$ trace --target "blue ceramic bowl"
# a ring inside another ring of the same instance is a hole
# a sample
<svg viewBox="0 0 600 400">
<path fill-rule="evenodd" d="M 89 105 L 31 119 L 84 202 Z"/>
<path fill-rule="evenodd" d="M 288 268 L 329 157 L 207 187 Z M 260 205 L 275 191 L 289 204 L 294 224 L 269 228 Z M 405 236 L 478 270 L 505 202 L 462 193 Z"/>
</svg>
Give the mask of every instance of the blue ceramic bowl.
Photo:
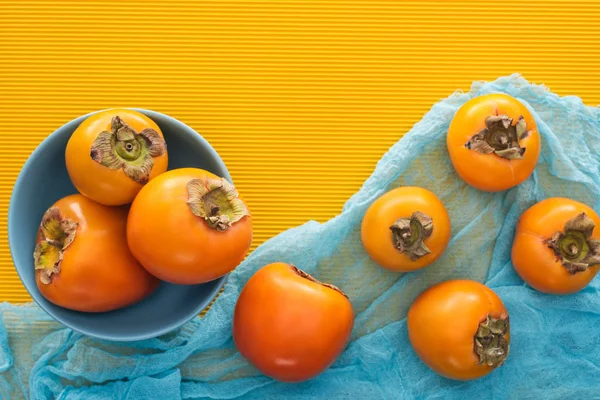
<svg viewBox="0 0 600 400">
<path fill-rule="evenodd" d="M 45 139 L 31 155 L 22 169 L 15 184 L 10 202 L 8 218 L 8 233 L 10 248 L 15 267 L 24 285 L 37 304 L 56 320 L 77 331 L 101 339 L 120 341 L 132 341 L 155 337 L 173 330 L 190 320 L 204 309 L 217 294 L 226 277 L 204 284 L 187 286 L 164 283 L 149 297 L 138 303 L 126 308 L 106 313 L 86 313 L 69 310 L 52 304 L 41 295 L 36 285 L 33 261 L 33 253 L 36 235 L 42 215 L 54 202 L 67 195 L 77 193 L 69 178 L 65 164 L 65 148 L 71 134 L 89 114 L 80 117 L 62 126 Z M 217 153 L 206 140 L 188 126 L 166 115 L 153 111 L 137 109 L 156 122 L 163 132 L 169 151 L 169 170 L 184 167 L 196 167 L 210 171 L 231 181 L 227 168 Z"/>
</svg>

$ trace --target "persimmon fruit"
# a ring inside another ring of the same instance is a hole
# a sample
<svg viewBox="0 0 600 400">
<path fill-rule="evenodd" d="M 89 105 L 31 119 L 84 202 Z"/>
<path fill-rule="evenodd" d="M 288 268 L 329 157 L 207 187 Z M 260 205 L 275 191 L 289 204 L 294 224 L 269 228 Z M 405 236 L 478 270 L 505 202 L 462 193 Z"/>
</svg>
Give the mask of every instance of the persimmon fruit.
<svg viewBox="0 0 600 400">
<path fill-rule="evenodd" d="M 240 353 L 264 374 L 280 381 L 289 382 L 298 382 L 311 379 L 327 369 L 340 355 L 349 341 L 353 325 L 353 308 L 348 298 L 338 287 L 320 282 L 301 270 L 291 265 L 279 262 L 267 265 L 255 273 L 246 284 L 240 295 L 235 308 L 233 323 L 233 338 Z"/>
<path fill-rule="evenodd" d="M 552 294 L 570 294 L 581 290 L 594 278 L 600 269 L 600 228 L 596 229 L 600 224 L 600 218 L 593 209 L 582 203 L 566 198 L 549 198 L 537 203 L 524 212 L 518 223 L 512 249 L 512 262 L 517 273 L 531 286 L 539 291 Z"/>
<path fill-rule="evenodd" d="M 37 286 L 41 294 L 49 301 L 59 306 L 73 310 L 88 312 L 105 312 L 125 307 L 139 301 L 152 293 L 158 285 L 159 281 L 145 270 L 132 255 L 127 245 L 126 234 L 127 209 L 122 207 L 109 207 L 96 203 L 84 196 L 78 194 L 68 196 L 58 201 L 45 212 L 39 228 L 34 253 L 34 262 Z"/>
<path fill-rule="evenodd" d="M 468 280 L 454 280 L 440 283 L 429 288 L 419 295 L 409 309 L 407 320 L 409 339 L 416 353 L 423 362 L 440 375 L 457 380 L 471 380 L 484 376 L 503 364 L 508 356 L 510 340 L 509 316 L 501 300 L 491 289 L 480 283 Z"/>
<path fill-rule="evenodd" d="M 248 208 L 233 185 L 226 180 L 204 170 L 192 168 L 184 168 L 169 171 L 150 181 L 138 194 L 131 206 L 127 227 L 128 244 L 133 254 L 150 273 L 165 281 L 178 284 L 198 284 L 208 282 L 226 274 L 235 268 L 246 256 L 252 241 L 252 224 Z"/>
<path fill-rule="evenodd" d="M 470 185 L 482 191 L 495 192 L 506 190 L 523 182 L 532 174 L 539 159 L 541 143 L 536 123 L 530 111 L 520 101 L 508 95 L 499 93 L 484 95 L 471 99 L 461 106 L 451 121 L 447 135 L 447 145 L 450 157 L 456 171 L 461 178 Z"/>
<path fill-rule="evenodd" d="M 168 160 L 167 150 L 163 135 L 157 124 L 148 117 L 136 111 L 127 109 L 110 109 L 93 114 L 82 122 L 72 134 L 67 144 L 65 155 L 67 170 L 74 185 L 80 193 L 99 203 L 106 205 L 123 205 L 131 202 L 145 183 L 167 170 Z"/>
<path fill-rule="evenodd" d="M 373 202 L 364 215 L 361 227 L 361 238 L 363 246 L 371 258 L 380 265 L 390 270 L 407 272 L 423 268 L 438 259 L 444 251 L 449 243 L 451 231 L 451 224 L 449 216 L 442 202 L 431 192 L 421 187 L 400 187 L 386 193 Z"/>
</svg>

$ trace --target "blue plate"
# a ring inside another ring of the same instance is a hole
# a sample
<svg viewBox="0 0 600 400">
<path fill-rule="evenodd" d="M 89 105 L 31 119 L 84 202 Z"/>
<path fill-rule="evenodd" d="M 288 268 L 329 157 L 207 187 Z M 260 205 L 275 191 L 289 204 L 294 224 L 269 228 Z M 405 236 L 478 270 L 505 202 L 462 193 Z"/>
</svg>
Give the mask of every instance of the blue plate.
<svg viewBox="0 0 600 400">
<path fill-rule="evenodd" d="M 71 134 L 89 114 L 80 117 L 62 126 L 45 139 L 31 155 L 22 169 L 15 184 L 10 202 L 8 217 L 8 235 L 11 254 L 17 271 L 24 285 L 37 304 L 56 320 L 77 331 L 96 338 L 118 341 L 132 341 L 155 337 L 173 330 L 190 320 L 203 310 L 217 294 L 224 282 L 225 276 L 205 284 L 187 286 L 162 283 L 152 295 L 140 302 L 127 308 L 105 313 L 85 313 L 73 311 L 54 305 L 45 299 L 37 289 L 33 263 L 33 253 L 37 231 L 43 214 L 57 200 L 76 191 L 69 178 L 65 164 L 65 148 Z M 202 168 L 231 181 L 227 168 L 212 146 L 196 132 L 182 122 L 163 114 L 149 110 L 137 109 L 155 121 L 161 129 L 167 142 L 169 158 L 169 169 L 188 167 Z"/>
</svg>

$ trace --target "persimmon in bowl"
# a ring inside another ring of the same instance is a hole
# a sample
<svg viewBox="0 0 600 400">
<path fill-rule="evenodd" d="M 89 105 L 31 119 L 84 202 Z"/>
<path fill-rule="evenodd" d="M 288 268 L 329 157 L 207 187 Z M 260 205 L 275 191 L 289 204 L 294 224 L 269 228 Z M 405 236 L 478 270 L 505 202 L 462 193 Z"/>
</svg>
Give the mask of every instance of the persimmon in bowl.
<svg viewBox="0 0 600 400">
<path fill-rule="evenodd" d="M 10 203 L 8 219 L 8 232 L 10 248 L 15 267 L 25 287 L 37 304 L 56 320 L 73 329 L 90 336 L 107 340 L 128 341 L 152 338 L 176 329 L 202 311 L 216 295 L 224 282 L 225 276 L 200 285 L 176 285 L 162 282 L 152 294 L 141 301 L 130 306 L 109 312 L 79 312 L 60 307 L 48 301 L 38 290 L 32 254 L 36 245 L 36 236 L 42 217 L 48 208 L 58 200 L 68 195 L 77 193 L 67 172 L 65 161 L 65 150 L 72 133 L 91 113 L 70 121 L 48 136 L 31 155 L 22 169 L 15 184 Z M 153 120 L 163 133 L 169 152 L 169 169 L 188 167 L 200 168 L 231 181 L 228 171 L 220 157 L 207 141 L 191 128 L 176 119 L 160 113 L 147 110 L 138 110 Z"/>
</svg>

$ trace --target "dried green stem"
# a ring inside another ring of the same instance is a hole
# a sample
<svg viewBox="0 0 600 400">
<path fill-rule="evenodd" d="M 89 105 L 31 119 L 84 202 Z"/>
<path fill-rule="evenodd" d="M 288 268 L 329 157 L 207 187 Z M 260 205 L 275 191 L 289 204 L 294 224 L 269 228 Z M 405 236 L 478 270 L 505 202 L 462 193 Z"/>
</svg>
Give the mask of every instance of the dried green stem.
<svg viewBox="0 0 600 400">
<path fill-rule="evenodd" d="M 505 361 L 509 352 L 509 344 L 506 336 L 510 333 L 509 318 L 503 319 L 497 319 L 488 314 L 486 319 L 480 323 L 477 331 L 474 337 L 474 345 L 475 351 L 479 358 L 480 364 L 484 364 L 495 368 L 501 366 Z"/>
<path fill-rule="evenodd" d="M 526 123 L 522 115 L 514 126 L 512 123 L 512 119 L 505 115 L 498 116 L 494 115 L 485 119 L 486 128 L 473 136 L 465 145 L 467 148 L 482 154 L 495 154 L 506 159 L 519 159 L 523 158 L 526 148 L 520 146 L 520 141 L 526 138 L 530 133 L 526 128 Z"/>
<path fill-rule="evenodd" d="M 63 258 L 64 252 L 73 241 L 75 237 L 78 224 L 71 220 L 64 218 L 57 207 L 51 207 L 44 215 L 40 224 L 33 256 L 35 270 L 39 272 L 40 281 L 44 284 L 51 284 L 52 277 L 60 272 L 60 266 Z"/>
<path fill-rule="evenodd" d="M 570 274 L 574 274 L 585 271 L 590 267 L 594 265 L 600 264 L 600 241 L 596 239 L 591 238 L 595 225 L 594 221 L 583 212 L 567 222 L 564 227 L 564 231 L 555 232 L 552 237 L 544 242 L 554 251 L 557 258 Z"/>
<path fill-rule="evenodd" d="M 189 198 L 187 203 L 192 213 L 197 216 L 203 218 L 210 227 L 219 231 L 225 231 L 245 216 L 249 216 L 249 212 L 244 202 L 240 199 L 237 191 L 233 185 L 224 179 L 219 179 L 207 178 L 205 179 L 193 179 L 188 182 L 187 186 Z"/>
<path fill-rule="evenodd" d="M 154 163 L 154 158 L 166 154 L 166 143 L 159 133 L 152 129 L 148 128 L 139 133 L 124 122 L 119 116 L 114 116 L 111 122 L 111 131 L 103 131 L 96 138 L 91 148 L 90 155 L 93 160 L 108 168 L 115 169 L 122 169 L 127 176 L 137 182 L 143 184 L 148 182 Z"/>
<path fill-rule="evenodd" d="M 293 265 L 290 264 L 291 267 L 296 274 L 303 278 L 334 290 L 338 292 L 348 299 L 350 298 L 341 290 L 341 289 L 334 285 L 327 283 L 322 282 L 318 280 L 311 275 Z"/>
<path fill-rule="evenodd" d="M 430 253 L 430 249 L 426 246 L 424 242 L 433 233 L 433 221 L 429 216 L 419 211 L 413 213 L 410 218 L 401 218 L 395 221 L 391 228 L 393 245 L 399 252 L 404 253 L 413 261 Z"/>
</svg>

